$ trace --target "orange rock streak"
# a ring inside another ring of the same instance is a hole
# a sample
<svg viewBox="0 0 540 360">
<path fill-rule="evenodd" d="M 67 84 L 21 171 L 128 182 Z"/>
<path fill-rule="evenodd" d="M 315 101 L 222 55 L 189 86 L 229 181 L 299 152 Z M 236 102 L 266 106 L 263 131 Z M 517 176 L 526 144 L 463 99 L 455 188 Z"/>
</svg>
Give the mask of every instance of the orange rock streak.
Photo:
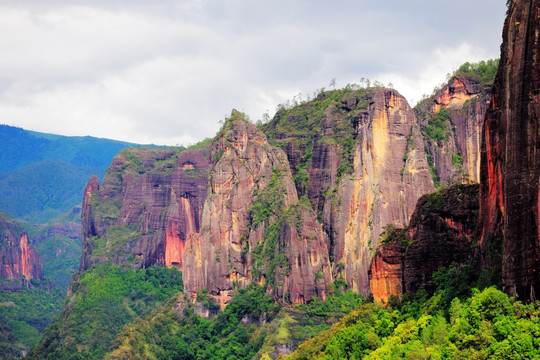
<svg viewBox="0 0 540 360">
<path fill-rule="evenodd" d="M 25 276 L 28 280 L 32 278 L 31 271 L 31 265 L 28 260 L 29 256 L 28 243 L 28 239 L 27 234 L 23 234 L 21 237 L 20 245 L 21 251 L 21 274 Z"/>
<path fill-rule="evenodd" d="M 166 240 L 165 259 L 165 263 L 167 267 L 177 266 L 182 270 L 183 266 L 183 262 L 184 244 L 185 246 L 184 240 L 181 239 L 179 235 L 178 229 L 176 224 L 172 223 L 166 230 Z"/>
</svg>

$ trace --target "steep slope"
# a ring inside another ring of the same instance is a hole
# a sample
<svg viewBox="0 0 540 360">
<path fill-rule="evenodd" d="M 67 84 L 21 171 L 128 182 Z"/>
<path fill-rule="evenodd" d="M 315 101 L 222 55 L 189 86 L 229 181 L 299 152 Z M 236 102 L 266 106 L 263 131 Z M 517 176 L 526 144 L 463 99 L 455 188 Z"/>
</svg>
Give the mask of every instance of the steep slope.
<svg viewBox="0 0 540 360">
<path fill-rule="evenodd" d="M 516 295 L 525 300 L 534 300 L 540 295 L 540 228 L 539 223 L 540 187 L 540 61 L 538 55 L 540 46 L 538 34 L 540 30 L 539 12 L 540 0 L 513 0 L 510 6 L 503 32 L 503 40 L 499 70 L 495 79 L 491 104 L 485 118 L 482 140 L 481 167 L 480 237 L 479 241 L 482 249 L 482 262 L 486 266 L 490 263 L 489 246 L 498 239 L 503 238 L 503 252 L 502 275 L 504 290 L 511 295 Z"/>
<path fill-rule="evenodd" d="M 194 296 L 199 291 L 206 288 L 210 294 L 216 295 L 223 307 L 230 299 L 236 287 L 244 288 L 251 282 L 267 283 L 271 294 L 285 301 L 299 302 L 310 301 L 313 296 L 326 297 L 326 287 L 331 281 L 330 264 L 321 226 L 317 223 L 314 212 L 309 205 L 299 201 L 285 153 L 269 145 L 264 134 L 253 125 L 244 120 L 241 113 L 234 110 L 211 146 L 211 157 L 215 162 L 210 171 L 207 198 L 203 208 L 201 232 L 188 238 L 184 259 L 186 264 L 184 275 L 185 289 Z"/>
<path fill-rule="evenodd" d="M 302 344 L 298 348 L 288 359 L 293 360 L 336 359 L 443 359 L 447 358 L 462 359 L 537 359 L 540 355 L 540 344 L 537 333 L 540 329 L 539 320 L 540 303 L 525 305 L 518 301 L 514 301 L 502 292 L 494 288 L 488 288 L 482 291 L 475 291 L 456 297 L 454 292 L 462 279 L 448 272 L 444 277 L 454 286 L 439 289 L 436 295 L 429 299 L 420 297 L 414 301 L 407 301 L 384 309 L 378 304 L 370 303 L 362 305 L 334 325 L 331 329 L 324 331 Z M 440 300 L 448 297 L 455 300 L 447 303 Z"/>
<path fill-rule="evenodd" d="M 21 224 L 11 219 L 4 214 L 0 214 L 0 245 L 0 278 L 3 289 L 15 290 L 19 289 L 32 279 L 40 279 L 43 275 L 41 258 L 33 246 L 29 244 L 28 235 L 26 231 Z"/>
<path fill-rule="evenodd" d="M 314 99 L 289 109 L 282 108 L 270 123 L 263 127 L 271 143 L 283 148 L 287 155 L 299 195 L 307 195 L 323 226 L 325 240 L 329 249 L 334 271 L 345 279 L 350 288 L 365 293 L 369 293 L 369 283 L 367 273 L 370 257 L 385 224 L 405 225 L 413 211 L 418 197 L 434 189 L 427 162 L 421 135 L 413 112 L 403 97 L 394 90 L 381 88 L 349 88 L 322 93 Z"/>
<path fill-rule="evenodd" d="M 389 227 L 383 235 L 380 245 L 372 261 L 369 273 L 371 289 L 375 300 L 386 304 L 392 295 L 400 297 L 404 293 L 414 293 L 422 288 L 431 294 L 435 289 L 432 279 L 432 274 L 440 268 L 449 266 L 454 263 L 463 266 L 472 260 L 475 230 L 478 219 L 479 198 L 478 191 L 478 185 L 454 185 L 454 186 L 431 193 L 420 198 L 407 228 L 401 229 Z"/>
<path fill-rule="evenodd" d="M 184 151 L 145 149 L 126 149 L 115 157 L 104 180 L 99 185 L 97 177 L 92 177 L 85 190 L 82 212 L 83 238 L 82 243 L 83 253 L 79 270 L 84 271 L 99 263 L 110 261 L 123 267 L 148 267 L 155 264 L 182 268 L 184 245 L 188 235 L 200 230 L 200 215 L 206 194 L 208 164 L 204 150 L 188 150 Z"/>
<path fill-rule="evenodd" d="M 498 60 L 489 60 L 474 64 L 464 63 L 452 76 L 449 82 L 432 96 L 420 102 L 415 108 L 415 112 L 421 127 L 430 166 L 436 184 L 446 185 L 466 179 L 478 183 L 480 178 L 480 155 L 481 133 L 484 116 L 487 110 L 491 96 L 491 89 L 498 64 Z"/>
<path fill-rule="evenodd" d="M 0 212 L 0 324 L 0 354 L 3 359 L 14 359 L 24 355 L 29 348 L 37 343 L 39 337 L 52 318 L 60 312 L 65 292 L 54 289 L 54 283 L 43 276 L 41 257 L 29 241 L 29 236 L 25 224 L 11 218 Z"/>
</svg>

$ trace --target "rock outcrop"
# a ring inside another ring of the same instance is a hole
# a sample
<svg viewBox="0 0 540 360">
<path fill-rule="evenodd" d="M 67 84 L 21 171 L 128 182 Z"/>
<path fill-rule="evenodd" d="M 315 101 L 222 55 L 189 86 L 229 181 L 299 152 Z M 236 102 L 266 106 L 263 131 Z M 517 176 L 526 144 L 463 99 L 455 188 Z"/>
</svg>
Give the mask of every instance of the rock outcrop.
<svg viewBox="0 0 540 360">
<path fill-rule="evenodd" d="M 38 253 L 30 243 L 29 245 L 28 236 L 25 229 L 14 221 L 2 215 L 0 218 L 0 278 L 4 280 L 11 280 L 7 282 L 1 282 L 3 288 L 9 290 L 16 290 L 20 288 L 25 280 L 38 279 L 43 276 L 41 259 Z"/>
<path fill-rule="evenodd" d="M 467 180 L 478 183 L 480 178 L 480 149 L 483 120 L 488 107 L 491 94 L 491 86 L 493 79 L 486 75 L 482 77 L 478 71 L 470 74 L 461 74 L 459 72 L 435 95 L 423 101 L 415 107 L 416 114 L 421 126 L 429 161 L 435 180 L 442 185 L 446 185 Z M 490 70 L 496 69 L 496 61 L 488 61 L 486 68 Z"/>
<path fill-rule="evenodd" d="M 308 204 L 302 204 L 299 200 L 287 159 L 283 151 L 268 144 L 265 135 L 253 125 L 242 119 L 242 114 L 234 111 L 211 146 L 210 158 L 215 161 L 210 171 L 208 191 L 202 214 L 201 231 L 188 238 L 184 255 L 185 269 L 183 276 L 185 290 L 193 296 L 204 289 L 216 297 L 222 306 L 226 305 L 237 287 L 243 288 L 252 282 L 268 285 L 268 292 L 277 298 L 298 303 L 311 300 L 315 295 L 325 299 L 326 288 L 331 279 L 328 251 L 324 239 L 321 225 L 317 223 L 314 212 Z"/>
<path fill-rule="evenodd" d="M 299 195 L 307 195 L 322 224 L 325 238 L 336 275 L 343 277 L 351 289 L 369 294 L 369 283 L 367 273 L 371 257 L 383 228 L 387 224 L 402 226 L 407 223 L 418 198 L 434 189 L 428 166 L 421 136 L 414 113 L 402 96 L 393 89 L 371 88 L 354 90 L 346 89 L 322 93 L 314 100 L 290 109 L 281 109 L 265 129 L 272 143 L 284 149 L 287 155 Z"/>
<path fill-rule="evenodd" d="M 389 228 L 382 237 L 382 243 L 377 250 L 370 267 L 370 284 L 375 300 L 386 303 L 391 295 L 401 296 L 405 292 L 415 292 L 422 287 L 430 294 L 436 289 L 432 281 L 432 273 L 443 266 L 447 267 L 454 263 L 464 265 L 472 260 L 473 253 L 471 249 L 474 242 L 479 205 L 479 185 L 455 185 L 424 196 L 420 198 L 407 229 Z"/>
<path fill-rule="evenodd" d="M 489 245 L 497 238 L 503 237 L 502 281 L 504 290 L 511 295 L 517 295 L 524 300 L 538 299 L 540 292 L 540 229 L 539 225 L 540 187 L 540 60 L 539 56 L 540 46 L 540 0 L 514 0 L 510 6 L 503 32 L 503 40 L 499 70 L 495 79 L 491 104 L 485 118 L 482 143 L 481 162 L 480 243 L 482 251 L 482 261 L 485 267 L 489 265 Z"/>
<path fill-rule="evenodd" d="M 141 149 L 127 149 L 116 156 L 105 178 L 101 185 L 95 176 L 91 178 L 85 190 L 82 212 L 83 238 L 83 252 L 80 270 L 85 270 L 95 264 L 112 258 L 114 263 L 124 266 L 147 267 L 156 264 L 168 266 L 175 266 L 182 269 L 184 245 L 189 234 L 200 231 L 200 215 L 206 194 L 208 162 L 204 154 L 205 150 L 187 150 L 177 153 L 171 150 Z"/>
</svg>

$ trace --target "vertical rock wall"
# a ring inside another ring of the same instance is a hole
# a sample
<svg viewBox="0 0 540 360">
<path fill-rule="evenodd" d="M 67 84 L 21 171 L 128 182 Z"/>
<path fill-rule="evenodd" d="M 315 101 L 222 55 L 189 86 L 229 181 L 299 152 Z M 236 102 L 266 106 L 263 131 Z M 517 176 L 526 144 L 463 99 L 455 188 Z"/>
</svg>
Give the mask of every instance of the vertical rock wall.
<svg viewBox="0 0 540 360">
<path fill-rule="evenodd" d="M 370 292 L 367 272 L 371 257 L 383 228 L 386 224 L 405 225 L 413 211 L 418 198 L 434 189 L 427 162 L 422 140 L 414 113 L 404 98 L 393 89 L 376 88 L 324 93 L 313 101 L 292 109 L 286 115 L 278 113 L 267 129 L 273 141 L 286 151 L 295 179 L 303 178 L 307 181 L 295 181 L 299 194 L 306 193 L 322 225 L 336 276 L 343 276 L 351 289 L 366 293 Z M 305 182 L 310 183 L 305 190 Z M 307 132 L 306 127 L 313 131 Z"/>
<path fill-rule="evenodd" d="M 465 178 L 470 181 L 477 183 L 480 181 L 480 151 L 483 120 L 488 107 L 491 96 L 491 86 L 469 76 L 461 74 L 453 77 L 448 84 L 441 89 L 437 94 L 417 105 L 416 112 L 418 119 L 422 126 L 426 150 L 429 155 L 437 179 L 441 185 L 447 185 L 461 181 Z M 444 125 L 444 131 L 435 135 L 426 129 L 432 123 L 434 118 L 441 118 L 439 125 Z M 442 120 L 443 112 L 446 119 Z"/>
<path fill-rule="evenodd" d="M 497 237 L 503 237 L 502 277 L 504 290 L 511 295 L 517 295 L 524 300 L 533 300 L 538 298 L 540 293 L 540 232 L 539 228 L 540 128 L 540 55 L 540 0 L 513 0 L 504 27 L 499 69 L 494 85 L 492 101 L 485 118 L 483 135 L 481 167 L 481 201 L 480 240 L 484 265 L 489 264 L 489 244 Z"/>
<path fill-rule="evenodd" d="M 28 236 L 25 230 L 11 221 L 0 217 L 0 278 L 7 280 L 22 280 L 39 279 L 43 276 L 41 259 L 35 248 L 28 243 Z M 19 281 L 18 284 L 12 283 L 5 283 L 6 287 L 12 290 L 20 288 L 21 284 Z"/>
<path fill-rule="evenodd" d="M 315 295 L 325 298 L 326 285 L 330 283 L 330 269 L 327 248 L 323 238 L 321 226 L 316 222 L 314 213 L 309 206 L 300 206 L 286 156 L 282 151 L 269 145 L 264 135 L 253 125 L 239 118 L 241 114 L 234 112 L 212 145 L 211 157 L 216 161 L 211 171 L 207 197 L 203 210 L 201 232 L 188 238 L 184 259 L 186 267 L 183 278 L 185 290 L 194 296 L 203 289 L 214 295 L 223 306 L 228 303 L 235 287 L 246 287 L 250 282 L 267 283 L 270 291 L 275 297 L 298 302 L 309 300 Z"/>
</svg>

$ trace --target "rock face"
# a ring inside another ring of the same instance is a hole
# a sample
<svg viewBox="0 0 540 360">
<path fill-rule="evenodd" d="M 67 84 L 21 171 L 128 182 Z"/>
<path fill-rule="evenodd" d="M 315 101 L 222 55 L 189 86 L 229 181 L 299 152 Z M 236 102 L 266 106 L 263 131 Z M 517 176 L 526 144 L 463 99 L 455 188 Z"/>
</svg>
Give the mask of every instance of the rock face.
<svg viewBox="0 0 540 360">
<path fill-rule="evenodd" d="M 499 70 L 495 80 L 491 104 L 485 118 L 482 143 L 481 176 L 481 199 L 480 242 L 484 265 L 489 264 L 488 248 L 491 242 L 498 237 L 503 237 L 502 277 L 504 290 L 511 295 L 517 295 L 524 300 L 536 300 L 540 293 L 540 229 L 539 225 L 540 132 L 540 78 L 539 41 L 540 23 L 539 19 L 540 1 L 514 0 L 510 7 L 503 32 L 503 40 Z"/>
<path fill-rule="evenodd" d="M 125 150 L 115 157 L 107 175 L 100 186 L 96 176 L 91 178 L 85 190 L 82 212 L 83 238 L 83 252 L 80 270 L 86 270 L 94 264 L 111 259 L 118 265 L 137 267 L 146 267 L 156 264 L 183 268 L 183 259 L 184 245 L 189 234 L 200 230 L 200 215 L 206 194 L 208 162 L 205 157 L 204 150 L 188 150 L 177 153 L 171 150 L 139 149 Z"/>
<path fill-rule="evenodd" d="M 346 89 L 321 94 L 312 101 L 288 110 L 283 108 L 267 126 L 266 131 L 272 142 L 284 149 L 287 155 L 299 195 L 307 195 L 322 224 L 325 238 L 336 275 L 343 277 L 351 289 L 366 293 L 370 291 L 367 273 L 371 256 L 384 226 L 389 223 L 398 226 L 406 225 L 418 198 L 434 189 L 428 166 L 420 133 L 413 111 L 402 96 L 393 89 L 373 88 L 356 90 Z"/>
<path fill-rule="evenodd" d="M 28 242 L 28 236 L 25 230 L 20 226 L 12 221 L 1 216 L 0 219 L 0 278 L 6 280 L 16 280 L 13 282 L 1 283 L 5 289 L 14 290 L 20 288 L 22 280 L 38 279 L 42 277 L 42 266 L 41 259 L 37 251 Z"/>
<path fill-rule="evenodd" d="M 300 203 L 285 153 L 267 143 L 266 136 L 253 125 L 243 120 L 240 113 L 234 111 L 213 143 L 210 154 L 215 163 L 210 170 L 208 191 L 202 212 L 201 231 L 188 238 L 184 255 L 185 269 L 183 276 L 185 290 L 195 298 L 197 292 L 206 289 L 224 306 L 228 303 L 236 287 L 246 287 L 250 282 L 268 283 L 268 291 L 278 298 L 298 302 L 309 301 L 316 295 L 324 299 L 326 295 L 326 287 L 331 281 L 328 253 L 321 226 L 316 220 L 314 211 L 307 205 Z"/>
<path fill-rule="evenodd" d="M 471 249 L 474 239 L 479 207 L 479 185 L 456 185 L 421 197 L 411 218 L 408 229 L 389 229 L 382 238 L 383 243 L 377 250 L 370 267 L 370 284 L 375 300 L 386 303 L 391 295 L 399 296 L 406 292 L 415 292 L 422 287 L 428 292 L 433 292 L 435 288 L 431 280 L 432 273 L 441 267 L 448 266 L 453 263 L 464 264 L 471 260 L 473 254 Z"/>
<path fill-rule="evenodd" d="M 461 182 L 463 178 L 478 183 L 480 178 L 480 155 L 481 133 L 484 116 L 489 105 L 492 79 L 484 80 L 477 74 L 468 75 L 458 74 L 434 96 L 421 102 L 415 109 L 417 117 L 421 124 L 425 142 L 425 147 L 437 182 L 444 186 L 457 182 Z"/>
<path fill-rule="evenodd" d="M 403 288 L 403 258 L 406 248 L 398 242 L 393 243 L 380 244 L 372 260 L 369 271 L 370 287 L 374 300 L 382 303 L 386 305 L 392 295 L 400 296 L 404 293 Z"/>
</svg>

